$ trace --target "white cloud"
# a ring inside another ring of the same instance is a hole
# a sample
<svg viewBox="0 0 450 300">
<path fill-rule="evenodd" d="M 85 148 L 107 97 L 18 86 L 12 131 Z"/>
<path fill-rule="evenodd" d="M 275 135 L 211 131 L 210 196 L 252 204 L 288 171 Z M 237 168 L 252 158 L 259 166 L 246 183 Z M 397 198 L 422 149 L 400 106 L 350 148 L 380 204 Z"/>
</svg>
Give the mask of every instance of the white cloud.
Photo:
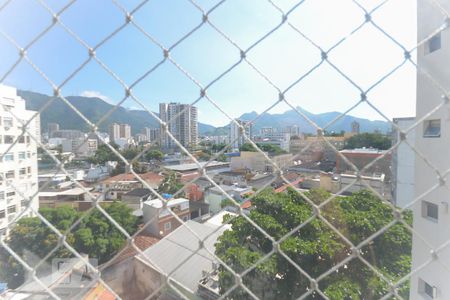
<svg viewBox="0 0 450 300">
<path fill-rule="evenodd" d="M 81 93 L 80 96 L 87 97 L 91 97 L 91 98 L 95 97 L 101 99 L 106 102 L 109 103 L 113 102 L 108 97 L 97 91 L 92 91 L 86 90 Z"/>
</svg>

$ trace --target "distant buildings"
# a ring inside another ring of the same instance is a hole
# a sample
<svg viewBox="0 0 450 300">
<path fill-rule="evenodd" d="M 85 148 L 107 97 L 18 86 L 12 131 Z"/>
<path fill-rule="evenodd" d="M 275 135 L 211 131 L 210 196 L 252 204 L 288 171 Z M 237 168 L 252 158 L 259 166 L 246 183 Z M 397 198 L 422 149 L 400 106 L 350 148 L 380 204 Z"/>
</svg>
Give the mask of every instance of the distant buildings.
<svg viewBox="0 0 450 300">
<path fill-rule="evenodd" d="M 248 142 L 244 135 L 244 132 L 247 137 L 247 138 L 252 139 L 253 137 L 253 126 L 251 122 L 237 119 L 235 120 L 240 126 L 239 126 L 233 122 L 230 123 L 230 138 L 231 148 L 234 149 L 238 149 L 244 144 Z M 241 126 L 245 129 L 241 130 L 240 125 Z"/>
<path fill-rule="evenodd" d="M 172 103 L 160 103 L 160 107 L 159 114 L 162 121 L 167 123 L 168 130 L 181 145 L 185 147 L 190 147 L 198 144 L 198 114 L 197 107 L 188 104 Z M 172 149 L 178 147 L 175 143 L 164 130 L 165 129 L 161 126 L 160 132 L 161 138 L 161 146 L 166 149 Z"/>
<path fill-rule="evenodd" d="M 78 157 L 89 157 L 93 155 L 94 155 L 98 148 L 98 140 L 96 139 L 87 139 L 84 137 L 80 138 L 72 139 L 63 139 L 61 144 L 62 146 L 62 151 L 65 152 L 69 152 L 73 153 Z"/>
<path fill-rule="evenodd" d="M 22 135 L 22 122 L 26 122 L 35 116 L 36 112 L 26 110 L 24 100 L 18 96 L 15 88 L 0 85 L 0 155 L 3 155 L 0 165 L 0 229 L 5 228 L 8 222 L 12 221 L 19 212 L 23 210 L 31 203 L 31 207 L 36 210 L 39 208 L 38 198 L 35 196 L 38 190 L 37 163 L 37 145 L 34 139 L 30 137 L 30 133 L 35 136 L 39 129 L 39 115 L 28 125 L 26 133 Z M 17 143 L 7 152 L 6 152 L 15 141 Z M 28 216 L 33 213 L 29 211 L 23 216 Z"/>
<path fill-rule="evenodd" d="M 51 138 L 56 138 L 71 139 L 84 138 L 86 134 L 79 130 L 63 129 L 59 129 L 61 130 L 54 131 L 51 136 L 48 137 Z"/>
<path fill-rule="evenodd" d="M 131 139 L 131 126 L 128 124 L 124 124 L 112 123 L 109 127 L 109 132 L 110 140 L 114 142 L 117 140 L 121 139 L 125 139 L 127 140 Z"/>
<path fill-rule="evenodd" d="M 48 123 L 48 136 L 51 137 L 53 133 L 60 130 L 59 124 L 57 123 Z"/>
<path fill-rule="evenodd" d="M 360 132 L 360 123 L 356 122 L 358 121 L 353 121 L 351 124 L 351 133 L 354 134 L 359 134 Z"/>
<path fill-rule="evenodd" d="M 148 142 L 159 142 L 160 138 L 160 129 L 158 128 L 150 128 L 147 127 L 143 128 L 141 133 L 145 135 Z"/>
</svg>

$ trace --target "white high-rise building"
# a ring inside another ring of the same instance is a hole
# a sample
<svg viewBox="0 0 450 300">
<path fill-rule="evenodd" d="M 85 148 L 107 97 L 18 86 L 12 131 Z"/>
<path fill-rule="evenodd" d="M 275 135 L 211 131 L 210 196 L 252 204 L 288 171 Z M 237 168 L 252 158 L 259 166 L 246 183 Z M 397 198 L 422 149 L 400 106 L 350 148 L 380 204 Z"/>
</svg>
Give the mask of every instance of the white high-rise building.
<svg viewBox="0 0 450 300">
<path fill-rule="evenodd" d="M 160 103 L 160 111 L 159 113 L 161 120 L 167 123 L 169 132 L 185 147 L 193 146 L 198 144 L 198 115 L 197 108 L 191 105 L 176 103 Z M 177 146 L 174 142 L 164 130 L 161 126 L 160 132 L 161 142 L 161 146 L 167 149 L 174 148 Z"/>
<path fill-rule="evenodd" d="M 0 85 L 0 153 L 4 156 L 0 163 L 0 230 L 5 228 L 10 220 L 11 222 L 19 212 L 27 207 L 30 199 L 32 208 L 36 210 L 40 207 L 37 195 L 38 188 L 37 163 L 37 145 L 35 139 L 39 141 L 40 137 L 35 135 L 41 131 L 38 127 L 40 123 L 39 116 L 35 117 L 32 122 L 28 125 L 26 133 L 22 136 L 22 122 L 28 122 L 37 112 L 26 110 L 24 100 L 18 96 L 15 88 Z M 9 147 L 17 140 L 17 142 L 10 150 Z M 24 215 L 27 216 L 31 215 L 31 212 Z M 30 137 L 31 134 L 34 138 Z"/>
<path fill-rule="evenodd" d="M 448 103 L 432 114 L 428 115 L 431 111 L 443 102 L 442 92 L 437 85 L 441 85 L 447 92 L 450 87 L 450 30 L 444 26 L 445 20 L 438 6 L 426 0 L 418 0 L 418 41 L 428 40 L 418 46 L 417 53 L 418 70 L 417 75 L 417 120 L 425 119 L 416 130 L 416 147 L 442 175 L 450 168 L 450 107 Z M 440 183 L 439 176 L 420 156 L 416 154 L 415 169 L 415 198 L 426 195 L 414 204 L 413 211 L 413 227 L 418 234 L 413 235 L 412 270 L 416 271 L 411 278 L 410 293 L 410 299 L 450 299 L 449 269 L 450 261 L 450 247 L 441 247 L 450 240 L 450 190 L 443 186 L 439 186 L 433 191 L 426 193 L 434 186 Z M 450 0 L 436 0 L 443 10 L 450 11 Z M 445 30 L 435 34 L 440 28 Z M 436 255 L 431 254 L 438 249 Z M 446 178 L 448 186 L 449 175 Z M 426 262 L 431 262 L 423 267 Z"/>
<path fill-rule="evenodd" d="M 415 169 L 415 153 L 409 145 L 405 143 L 401 143 L 393 153 L 392 156 L 392 198 L 395 205 L 401 208 L 409 207 L 408 205 L 413 202 L 415 192 L 414 188 L 415 177 L 414 179 Z M 410 117 L 408 118 L 394 118 L 393 121 L 401 130 L 406 130 L 415 124 L 415 117 Z M 400 133 L 393 125 L 392 132 L 393 145 L 402 139 Z M 411 145 L 415 145 L 415 131 L 413 130 L 406 136 L 407 140 Z"/>
<path fill-rule="evenodd" d="M 248 142 L 248 141 L 244 136 L 244 135 L 239 126 L 236 125 L 235 122 L 231 122 L 230 125 L 230 141 L 232 149 L 238 149 L 244 144 Z M 252 124 L 250 121 L 246 121 L 237 119 L 235 121 L 240 125 L 244 127 L 245 134 L 248 138 L 252 139 L 253 137 L 253 131 Z"/>
</svg>

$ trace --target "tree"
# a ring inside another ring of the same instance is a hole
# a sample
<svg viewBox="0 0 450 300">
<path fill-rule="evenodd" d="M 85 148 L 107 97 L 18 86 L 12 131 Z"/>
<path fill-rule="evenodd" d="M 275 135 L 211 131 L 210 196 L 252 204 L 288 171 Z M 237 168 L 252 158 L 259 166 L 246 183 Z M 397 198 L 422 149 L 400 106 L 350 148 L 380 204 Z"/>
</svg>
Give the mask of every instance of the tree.
<svg viewBox="0 0 450 300">
<path fill-rule="evenodd" d="M 159 150 L 153 149 L 155 150 L 152 150 L 148 151 L 145 155 L 146 160 L 150 161 L 154 161 L 154 160 L 158 161 L 162 161 L 164 157 L 164 153 Z"/>
<path fill-rule="evenodd" d="M 258 143 L 256 144 L 258 148 L 265 152 L 267 152 L 271 155 L 278 155 L 284 154 L 288 153 L 279 147 L 280 146 L 269 144 L 260 144 Z M 242 151 L 256 152 L 257 150 L 253 145 L 249 143 L 246 143 L 242 145 L 239 150 Z"/>
<path fill-rule="evenodd" d="M 298 231 L 293 230 L 313 216 L 313 211 L 307 201 L 292 188 L 285 193 L 277 194 L 270 190 L 264 190 L 252 200 L 254 209 L 249 213 L 250 218 L 276 240 L 293 231 L 295 232 L 280 243 L 281 250 L 313 278 L 317 278 L 347 258 L 351 252 L 350 245 L 343 240 L 324 222 L 317 217 L 308 222 Z M 321 210 L 323 216 L 345 236 L 356 245 L 368 238 L 394 219 L 390 208 L 368 191 L 361 191 L 350 196 L 336 198 Z M 261 299 L 295 299 L 307 292 L 310 285 L 309 280 L 300 272 L 280 253 L 275 253 L 242 278 L 245 285 Z M 216 254 L 237 273 L 242 272 L 272 251 L 273 243 L 243 217 L 239 216 L 231 220 L 232 230 L 225 231 L 216 244 Z M 378 299 L 390 291 L 387 284 L 358 259 L 353 259 L 319 282 L 321 290 L 331 299 Z M 404 226 L 398 223 L 373 240 L 361 249 L 361 255 L 389 279 L 398 280 L 410 271 L 411 236 Z M 220 291 L 223 293 L 236 283 L 234 276 L 221 266 L 219 277 Z M 320 203 L 330 196 L 327 192 L 314 190 L 306 194 L 313 202 Z M 236 290 L 229 295 L 230 299 L 252 299 L 243 290 Z M 400 287 L 400 294 L 404 297 L 408 298 L 408 285 Z M 404 218 L 411 224 L 411 214 L 405 214 Z M 319 295 L 313 293 L 311 299 L 322 299 Z"/>
<path fill-rule="evenodd" d="M 367 148 L 373 148 L 381 150 L 386 150 L 390 148 L 392 144 L 391 139 L 388 137 L 379 133 L 361 133 L 363 134 L 358 134 L 351 137 L 345 141 L 344 149 Z"/>
<path fill-rule="evenodd" d="M 177 176 L 175 172 L 171 172 L 170 174 L 166 175 L 164 179 L 160 185 L 158 189 L 158 193 L 161 194 L 169 194 L 173 195 L 174 194 L 180 190 L 183 189 L 184 185 L 179 182 L 177 178 Z"/>
<path fill-rule="evenodd" d="M 120 160 L 118 156 L 111 150 L 109 146 L 105 144 L 100 144 L 102 145 L 99 145 L 93 157 L 89 158 L 91 162 L 97 164 L 103 164 L 107 162 L 108 161 L 118 161 Z M 111 146 L 118 151 L 119 151 L 119 149 L 118 145 L 114 143 L 110 143 Z"/>
<path fill-rule="evenodd" d="M 97 209 L 85 216 L 79 224 L 67 234 L 66 240 L 78 253 L 87 253 L 89 257 L 98 259 L 100 263 L 104 263 L 113 257 L 126 243 L 126 237 Z M 58 236 L 44 223 L 38 217 L 26 217 L 19 220 L 15 227 L 11 231 L 6 243 L 27 262 L 32 262 L 33 256 L 42 259 L 58 245 Z M 0 282 L 7 282 L 12 289 L 24 283 L 25 275 L 23 267 L 4 249 L 0 249 Z M 56 208 L 44 208 L 39 211 L 44 217 L 62 233 L 69 229 L 83 215 L 67 205 Z M 116 202 L 104 208 L 106 212 L 129 233 L 133 234 L 137 229 L 138 219 L 132 214 L 132 210 L 122 203 Z M 47 261 L 51 263 L 51 259 L 73 257 L 72 253 L 64 247 L 60 247 Z"/>
</svg>

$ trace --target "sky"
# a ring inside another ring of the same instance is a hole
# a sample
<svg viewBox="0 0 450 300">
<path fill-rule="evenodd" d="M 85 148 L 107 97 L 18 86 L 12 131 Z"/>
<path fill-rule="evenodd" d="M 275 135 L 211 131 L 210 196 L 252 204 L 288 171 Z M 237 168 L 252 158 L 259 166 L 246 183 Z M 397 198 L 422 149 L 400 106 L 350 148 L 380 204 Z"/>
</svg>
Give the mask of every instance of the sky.
<svg viewBox="0 0 450 300">
<path fill-rule="evenodd" d="M 202 12 L 188 0 L 150 0 L 133 14 L 133 20 L 155 40 L 166 48 L 171 48 L 170 56 L 191 78 L 182 72 L 168 59 L 132 88 L 133 93 L 148 110 L 157 111 L 159 102 L 191 103 L 199 98 L 200 89 L 191 79 L 207 87 L 208 97 L 230 116 L 234 118 L 251 111 L 264 112 L 279 100 L 278 92 L 246 62 L 242 61 L 219 80 L 215 79 L 240 60 L 240 51 L 206 23 L 187 38 L 177 43 L 184 36 L 202 23 Z M 328 60 L 364 91 L 404 61 L 404 50 L 369 23 L 353 34 L 351 32 L 364 22 L 364 11 L 351 0 L 306 0 L 289 14 L 287 20 L 326 52 L 341 39 L 346 39 L 328 53 Z M 321 52 L 285 22 L 283 25 L 246 53 L 247 59 L 274 84 L 283 91 L 321 62 Z M 334 111 L 345 112 L 360 100 L 360 91 L 327 63 L 323 63 L 286 92 L 284 97 L 291 105 L 315 113 Z M 127 84 L 131 85 L 163 60 L 163 51 L 132 24 L 128 25 L 96 49 L 96 57 Z M 226 0 L 208 15 L 210 21 L 242 49 L 246 50 L 280 23 L 283 15 L 267 0 Z M 59 85 L 89 58 L 87 49 L 65 31 L 60 25 L 56 25 L 27 50 L 28 57 L 50 80 Z M 110 0 L 78 0 L 60 15 L 60 20 L 90 47 L 95 46 L 126 22 L 124 12 Z M 413 65 L 407 62 L 380 84 L 368 92 L 367 97 L 387 118 L 414 116 L 416 71 Z M 11 37 L 23 48 L 52 22 L 52 15 L 35 0 L 13 0 L 0 11 L 0 31 Z M 383 2 L 387 2 L 372 14 L 372 20 L 408 50 L 416 46 L 416 1 L 404 0 L 377 1 L 372 0 L 359 0 L 367 11 Z M 77 95 L 99 97 L 112 104 L 118 103 L 125 95 L 123 87 L 95 61 L 91 61 L 60 89 L 64 96 Z M 23 89 L 52 95 L 52 87 L 26 61 L 22 61 L 1 83 Z M 230 120 L 207 99 L 203 98 L 196 105 L 199 109 L 199 121 L 216 126 L 224 126 Z M 17 49 L 0 34 L 0 79 L 19 57 Z M 374 120 L 384 120 L 382 116 L 363 102 L 349 114 Z M 286 13 L 299 2 L 291 0 L 272 1 Z M 68 2 L 60 0 L 43 0 L 55 13 Z M 124 8 L 129 11 L 134 9 L 141 1 L 116 0 Z M 217 4 L 218 0 L 195 1 L 206 12 Z M 281 113 L 291 108 L 285 103 L 281 102 L 267 112 Z M 128 98 L 123 105 L 134 110 L 141 105 Z M 0 7 L 6 0 L 0 0 Z"/>
</svg>

